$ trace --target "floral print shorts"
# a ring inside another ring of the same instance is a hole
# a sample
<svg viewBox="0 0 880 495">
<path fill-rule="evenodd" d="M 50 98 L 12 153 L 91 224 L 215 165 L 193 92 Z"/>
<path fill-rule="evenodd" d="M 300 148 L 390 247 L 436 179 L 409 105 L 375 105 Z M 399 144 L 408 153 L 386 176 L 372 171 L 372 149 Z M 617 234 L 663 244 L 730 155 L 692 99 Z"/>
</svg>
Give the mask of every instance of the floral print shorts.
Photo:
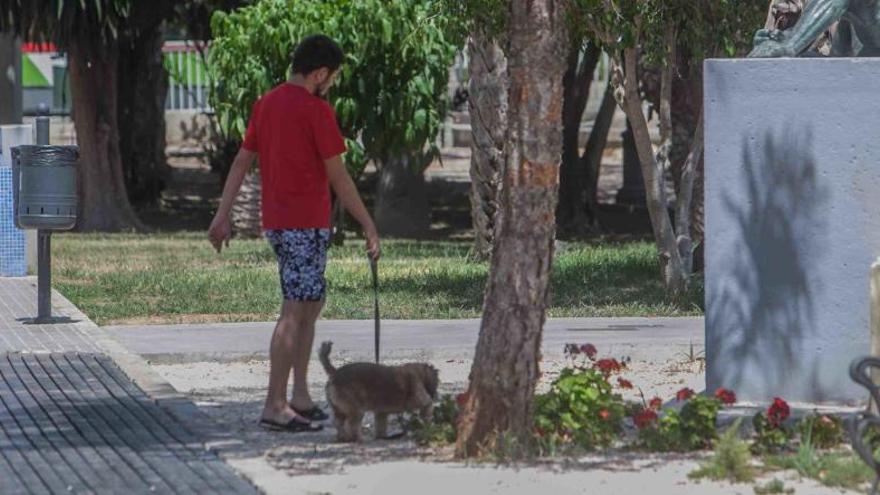
<svg viewBox="0 0 880 495">
<path fill-rule="evenodd" d="M 324 299 L 326 285 L 324 274 L 330 237 L 330 229 L 280 229 L 278 230 L 266 230 L 265 235 L 277 256 L 282 293 L 285 300 L 304 301 L 319 301 Z"/>
</svg>

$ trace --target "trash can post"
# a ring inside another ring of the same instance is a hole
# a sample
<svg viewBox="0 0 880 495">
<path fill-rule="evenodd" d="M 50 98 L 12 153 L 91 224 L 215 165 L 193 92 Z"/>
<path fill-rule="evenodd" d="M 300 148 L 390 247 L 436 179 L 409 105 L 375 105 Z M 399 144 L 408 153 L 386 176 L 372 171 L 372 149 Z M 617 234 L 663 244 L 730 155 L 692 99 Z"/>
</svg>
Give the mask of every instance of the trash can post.
<svg viewBox="0 0 880 495">
<path fill-rule="evenodd" d="M 51 231 L 42 229 L 38 229 L 38 308 L 37 323 L 48 323 L 52 320 L 51 301 Z M 36 119 L 36 145 L 49 145 L 50 137 L 50 119 L 46 116 L 38 116 Z"/>
</svg>

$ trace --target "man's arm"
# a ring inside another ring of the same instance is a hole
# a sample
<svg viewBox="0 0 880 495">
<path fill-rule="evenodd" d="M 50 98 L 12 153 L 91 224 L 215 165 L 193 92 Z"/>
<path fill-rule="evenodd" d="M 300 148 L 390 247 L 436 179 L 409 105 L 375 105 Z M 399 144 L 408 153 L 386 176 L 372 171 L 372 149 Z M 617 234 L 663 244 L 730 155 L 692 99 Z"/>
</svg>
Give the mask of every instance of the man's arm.
<svg viewBox="0 0 880 495">
<path fill-rule="evenodd" d="M 255 152 L 240 148 L 229 171 L 225 184 L 220 204 L 209 229 L 209 238 L 216 251 L 220 252 L 225 242 L 227 247 L 231 234 L 230 214 L 235 199 L 248 172 L 257 156 Z"/>
<path fill-rule="evenodd" d="M 325 161 L 328 179 L 331 186 L 345 209 L 360 223 L 367 241 L 367 248 L 372 257 L 377 260 L 380 256 L 379 239 L 377 229 L 362 200 L 343 162 L 341 154 L 326 160 Z"/>
</svg>

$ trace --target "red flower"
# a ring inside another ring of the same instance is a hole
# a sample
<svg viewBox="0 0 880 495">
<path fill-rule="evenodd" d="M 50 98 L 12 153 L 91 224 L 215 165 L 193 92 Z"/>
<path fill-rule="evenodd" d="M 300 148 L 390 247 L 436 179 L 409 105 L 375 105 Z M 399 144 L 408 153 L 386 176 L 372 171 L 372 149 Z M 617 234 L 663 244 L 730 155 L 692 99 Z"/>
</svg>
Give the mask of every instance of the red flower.
<svg viewBox="0 0 880 495">
<path fill-rule="evenodd" d="M 715 393 L 715 397 L 720 400 L 723 404 L 728 405 L 734 404 L 737 401 L 735 393 L 733 391 L 723 388 L 718 388 Z"/>
<path fill-rule="evenodd" d="M 579 347 L 580 352 L 586 355 L 590 360 L 594 359 L 597 353 L 597 350 L 595 346 L 591 344 L 585 344 Z"/>
<path fill-rule="evenodd" d="M 649 408 L 653 410 L 658 411 L 660 410 L 663 404 L 662 398 L 658 397 L 653 397 L 649 402 Z"/>
<path fill-rule="evenodd" d="M 627 389 L 633 389 L 633 384 L 628 380 L 619 377 L 618 380 L 618 384 L 620 388 Z"/>
<path fill-rule="evenodd" d="M 790 414 L 790 409 L 788 404 L 782 399 L 777 397 L 767 411 L 767 418 L 769 423 L 774 427 L 778 426 L 788 418 Z"/>
<path fill-rule="evenodd" d="M 685 401 L 692 397 L 695 393 L 691 388 L 683 388 L 676 393 L 676 399 L 679 401 Z"/>
<path fill-rule="evenodd" d="M 599 415 L 601 419 L 606 420 L 608 420 L 609 419 L 611 415 L 609 411 L 607 409 L 603 409 L 599 411 Z"/>
<path fill-rule="evenodd" d="M 655 411 L 651 409 L 644 409 L 633 416 L 633 420 L 635 424 L 638 429 L 643 429 L 651 425 L 658 417 Z"/>
<path fill-rule="evenodd" d="M 610 358 L 612 359 L 607 358 L 596 361 L 594 368 L 600 370 L 604 375 L 609 375 L 613 372 L 620 371 L 621 365 L 616 359 Z"/>
<path fill-rule="evenodd" d="M 464 407 L 466 404 L 469 398 L 469 392 L 466 391 L 457 395 L 456 394 L 455 400 L 459 407 Z"/>
</svg>

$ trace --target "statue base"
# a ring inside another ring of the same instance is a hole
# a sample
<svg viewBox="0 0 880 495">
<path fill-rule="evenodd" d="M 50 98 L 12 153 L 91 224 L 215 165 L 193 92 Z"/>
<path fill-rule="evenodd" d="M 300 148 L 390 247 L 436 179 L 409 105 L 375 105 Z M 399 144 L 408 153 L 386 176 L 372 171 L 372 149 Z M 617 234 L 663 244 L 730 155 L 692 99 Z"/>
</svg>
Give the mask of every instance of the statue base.
<svg viewBox="0 0 880 495">
<path fill-rule="evenodd" d="M 865 400 L 865 393 L 848 376 L 848 365 L 856 358 L 870 354 L 869 270 L 880 253 L 880 148 L 878 116 L 880 112 L 880 59 L 803 59 L 762 59 L 710 60 L 705 63 L 705 261 L 707 389 L 712 393 L 719 387 L 733 389 L 742 400 L 766 401 L 778 396 L 793 401 L 847 403 Z"/>
</svg>

